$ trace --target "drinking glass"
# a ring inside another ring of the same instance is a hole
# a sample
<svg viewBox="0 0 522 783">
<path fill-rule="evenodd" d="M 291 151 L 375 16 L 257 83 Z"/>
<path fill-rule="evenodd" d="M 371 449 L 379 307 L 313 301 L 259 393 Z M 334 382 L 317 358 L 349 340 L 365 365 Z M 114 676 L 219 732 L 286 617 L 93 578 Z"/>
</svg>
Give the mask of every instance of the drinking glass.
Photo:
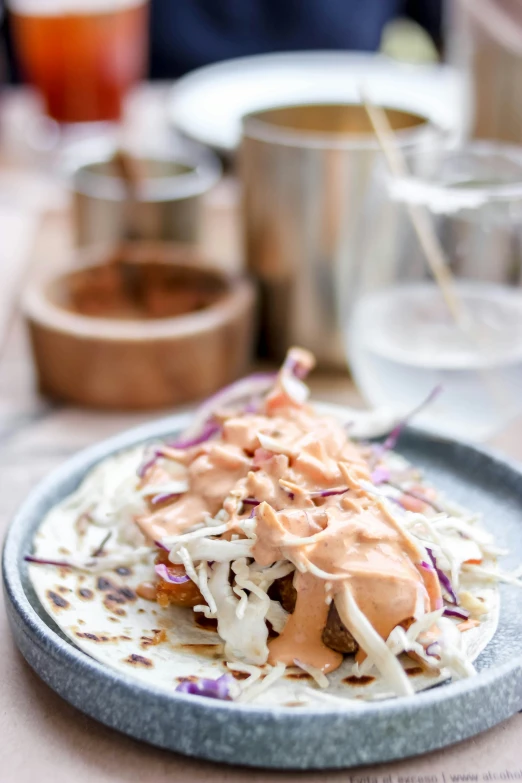
<svg viewBox="0 0 522 783">
<path fill-rule="evenodd" d="M 461 150 L 438 149 L 407 153 L 408 177 L 393 178 L 382 161 L 375 168 L 354 250 L 358 258 L 357 278 L 346 279 L 342 274 L 347 265 L 347 246 L 341 246 L 338 263 L 341 318 L 345 345 L 354 379 L 367 402 L 376 407 L 384 405 L 405 412 L 412 409 L 439 384 L 443 390 L 415 421 L 419 426 L 440 434 L 479 441 L 488 439 L 522 411 L 522 152 L 522 148 L 493 143 L 476 142 Z M 453 276 L 452 287 L 459 311 L 455 315 L 433 277 L 411 220 L 411 208 L 424 211 L 443 249 Z M 355 294 L 355 305 L 343 307 Z"/>
<path fill-rule="evenodd" d="M 144 77 L 147 52 L 147 0 L 7 0 L 12 19 L 14 41 L 22 72 L 28 81 L 38 89 L 44 101 L 46 114 L 59 124 L 117 121 L 121 118 L 124 97 L 130 88 Z"/>
</svg>

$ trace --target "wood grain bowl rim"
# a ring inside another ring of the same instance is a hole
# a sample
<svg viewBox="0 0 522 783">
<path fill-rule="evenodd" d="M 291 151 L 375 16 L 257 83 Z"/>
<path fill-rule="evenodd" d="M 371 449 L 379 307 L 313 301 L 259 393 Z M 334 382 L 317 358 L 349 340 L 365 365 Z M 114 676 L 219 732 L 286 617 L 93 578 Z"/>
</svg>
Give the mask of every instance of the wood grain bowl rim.
<svg viewBox="0 0 522 783">
<path fill-rule="evenodd" d="M 202 272 L 222 279 L 227 289 L 216 302 L 197 312 L 164 318 L 141 320 L 88 316 L 71 312 L 52 302 L 47 294 L 53 283 L 64 276 L 64 271 L 29 286 L 22 299 L 22 308 L 25 316 L 31 324 L 83 340 L 87 339 L 128 342 L 145 342 L 153 340 L 171 340 L 200 335 L 220 328 L 254 307 L 254 287 L 251 281 L 244 277 L 231 275 L 208 265 L 164 261 L 160 259 L 159 263 Z M 83 264 L 84 269 L 102 264 Z"/>
</svg>

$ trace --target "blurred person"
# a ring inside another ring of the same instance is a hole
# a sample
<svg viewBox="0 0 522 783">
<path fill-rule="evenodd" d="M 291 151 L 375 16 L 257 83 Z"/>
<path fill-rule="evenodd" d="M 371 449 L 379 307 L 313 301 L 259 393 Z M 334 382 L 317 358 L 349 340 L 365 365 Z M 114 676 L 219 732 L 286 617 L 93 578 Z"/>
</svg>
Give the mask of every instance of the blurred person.
<svg viewBox="0 0 522 783">
<path fill-rule="evenodd" d="M 0 0 L 0 86 L 7 81 L 7 76 L 8 70 L 6 48 L 6 42 L 2 33 L 4 23 L 5 9 L 3 0 Z"/>
<path fill-rule="evenodd" d="M 229 58 L 272 52 L 320 49 L 376 51 L 379 47 L 383 30 L 388 23 L 401 16 L 412 19 L 426 29 L 437 45 L 441 44 L 442 0 L 151 0 L 150 29 L 150 77 L 158 79 L 176 78 L 195 68 Z M 7 14 L 3 24 L 2 34 L 7 43 L 11 81 L 19 81 L 19 71 L 10 41 L 9 22 Z"/>
<path fill-rule="evenodd" d="M 374 51 L 379 48 L 383 30 L 387 24 L 398 17 L 410 18 L 426 29 L 438 47 L 441 43 L 441 21 L 443 0 L 217 0 L 176 0 L 170 3 L 163 0 L 151 0 L 151 49 L 150 70 L 152 78 L 172 78 L 198 67 L 228 58 L 280 51 L 319 50 L 324 49 Z"/>
</svg>

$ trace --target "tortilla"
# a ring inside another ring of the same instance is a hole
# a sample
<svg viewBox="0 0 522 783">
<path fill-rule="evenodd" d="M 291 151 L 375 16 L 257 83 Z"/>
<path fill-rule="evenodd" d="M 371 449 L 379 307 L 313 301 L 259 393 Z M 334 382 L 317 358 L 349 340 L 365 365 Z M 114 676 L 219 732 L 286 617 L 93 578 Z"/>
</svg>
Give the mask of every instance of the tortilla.
<svg viewBox="0 0 522 783">
<path fill-rule="evenodd" d="M 229 671 L 223 653 L 223 645 L 216 631 L 200 625 L 192 609 L 172 606 L 163 609 L 154 601 L 145 600 L 136 593 L 137 586 L 154 578 L 153 553 L 133 563 L 137 549 L 142 546 L 141 533 L 130 524 L 128 540 L 114 541 L 118 534 L 116 527 L 111 526 L 109 512 L 95 524 L 86 523 L 82 510 L 89 497 L 123 498 L 128 486 L 136 481 L 136 470 L 143 458 L 143 446 L 107 458 L 90 472 L 75 493 L 50 511 L 43 521 L 34 538 L 34 556 L 46 559 L 89 557 L 108 535 L 106 566 L 94 574 L 70 568 L 36 564 L 29 565 L 29 575 L 40 602 L 61 631 L 79 648 L 100 662 L 147 684 L 172 692 L 185 679 L 205 677 L 213 679 Z M 352 675 L 353 658 L 348 655 L 339 669 L 329 676 L 329 688 L 320 689 L 310 675 L 299 669 L 287 669 L 284 676 L 251 701 L 257 705 L 280 705 L 292 708 L 313 704 L 344 707 L 365 701 L 394 696 L 375 670 L 368 676 L 358 679 Z M 486 602 L 489 612 L 480 625 L 462 634 L 463 647 L 469 660 L 474 660 L 491 640 L 497 627 L 499 608 L 498 589 L 482 586 L 466 588 Z M 427 673 L 412 660 L 403 655 L 404 666 L 408 669 L 414 690 L 419 692 L 449 679 L 445 671 L 435 675 Z M 119 565 L 109 560 L 114 542 L 121 556 Z M 245 673 L 235 672 L 239 686 Z"/>
</svg>

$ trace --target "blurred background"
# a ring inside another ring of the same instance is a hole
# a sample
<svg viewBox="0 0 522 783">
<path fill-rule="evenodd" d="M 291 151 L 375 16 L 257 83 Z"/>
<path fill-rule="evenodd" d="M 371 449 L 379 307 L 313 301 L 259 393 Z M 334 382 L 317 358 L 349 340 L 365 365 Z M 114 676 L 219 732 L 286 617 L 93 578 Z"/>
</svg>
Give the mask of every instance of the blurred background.
<svg viewBox="0 0 522 783">
<path fill-rule="evenodd" d="M 419 418 L 419 424 L 444 435 L 508 444 L 520 439 L 522 402 L 522 3 L 518 0 L 229 0 L 150 0 L 0 0 L 0 433 L 25 447 L 35 439 L 62 443 L 60 454 L 159 411 L 192 404 L 256 366 L 276 365 L 292 343 L 305 346 L 318 356 L 315 395 L 346 404 L 406 413 L 440 383 L 445 391 Z"/>
</svg>

